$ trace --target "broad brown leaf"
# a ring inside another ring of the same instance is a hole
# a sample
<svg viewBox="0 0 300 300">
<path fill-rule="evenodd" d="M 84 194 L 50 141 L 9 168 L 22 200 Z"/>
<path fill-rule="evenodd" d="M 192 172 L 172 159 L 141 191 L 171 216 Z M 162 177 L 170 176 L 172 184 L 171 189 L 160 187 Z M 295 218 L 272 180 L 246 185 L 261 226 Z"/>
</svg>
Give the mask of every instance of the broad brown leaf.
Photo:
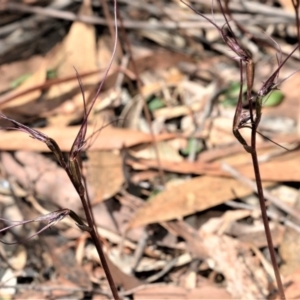
<svg viewBox="0 0 300 300">
<path fill-rule="evenodd" d="M 130 225 L 132 227 L 144 225 L 151 223 L 160 222 L 182 217 L 193 213 L 207 209 L 225 202 L 233 198 L 246 196 L 248 194 L 252 191 L 234 179 L 208 176 L 200 176 L 202 177 L 197 177 L 178 185 L 164 191 L 152 198 L 148 203 L 138 210 L 135 217 L 131 220 Z"/>
</svg>

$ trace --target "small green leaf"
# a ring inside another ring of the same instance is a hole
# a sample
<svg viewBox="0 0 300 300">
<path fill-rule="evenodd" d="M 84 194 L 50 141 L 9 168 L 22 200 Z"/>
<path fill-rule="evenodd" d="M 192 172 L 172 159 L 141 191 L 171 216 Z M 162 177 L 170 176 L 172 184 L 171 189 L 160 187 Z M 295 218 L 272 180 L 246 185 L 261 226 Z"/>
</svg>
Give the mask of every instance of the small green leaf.
<svg viewBox="0 0 300 300">
<path fill-rule="evenodd" d="M 27 74 L 29 73 L 22 75 L 14 80 L 10 83 L 10 87 L 14 89 L 21 85 L 24 82 L 31 76 L 31 74 Z"/>
<path fill-rule="evenodd" d="M 49 69 L 50 70 L 47 70 L 46 77 L 49 81 L 49 79 L 53 79 L 57 78 L 57 70 L 55 69 Z"/>
<path fill-rule="evenodd" d="M 163 100 L 159 98 L 154 98 L 149 101 L 148 106 L 150 111 L 154 111 L 161 108 L 165 107 L 165 104 Z"/>
<path fill-rule="evenodd" d="M 263 105 L 266 107 L 271 107 L 279 105 L 283 100 L 284 96 L 284 95 L 281 91 L 277 90 L 275 90 L 269 95 L 265 96 L 262 100 Z"/>
<path fill-rule="evenodd" d="M 231 98 L 235 98 L 239 96 L 240 88 L 240 82 L 233 82 L 229 84 L 229 86 L 225 92 L 225 94 L 226 96 Z M 246 85 L 243 85 L 243 93 L 246 92 L 247 88 Z"/>
<path fill-rule="evenodd" d="M 223 94 L 225 98 L 222 102 L 222 105 L 225 107 L 235 107 L 237 104 L 240 91 L 240 83 L 238 82 L 233 82 L 229 84 L 229 86 Z M 243 85 L 242 92 L 245 93 L 247 89 L 247 85 Z"/>
<path fill-rule="evenodd" d="M 196 143 L 196 154 L 200 152 L 202 149 L 201 145 L 199 144 L 197 139 L 193 138 L 190 138 L 188 141 L 188 143 L 185 149 L 182 149 L 181 152 L 183 155 L 188 156 L 193 149 L 194 147 L 194 143 Z"/>
<path fill-rule="evenodd" d="M 223 107 L 235 107 L 237 105 L 238 99 L 239 98 L 227 98 L 223 100 L 222 103 Z"/>
</svg>

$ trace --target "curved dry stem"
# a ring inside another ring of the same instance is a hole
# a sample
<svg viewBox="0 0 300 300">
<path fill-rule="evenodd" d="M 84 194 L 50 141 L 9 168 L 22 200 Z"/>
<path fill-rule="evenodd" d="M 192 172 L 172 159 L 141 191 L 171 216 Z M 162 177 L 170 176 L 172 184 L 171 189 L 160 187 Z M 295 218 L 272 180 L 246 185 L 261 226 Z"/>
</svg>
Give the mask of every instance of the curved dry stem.
<svg viewBox="0 0 300 300">
<path fill-rule="evenodd" d="M 111 57 L 103 78 L 99 85 L 99 86 L 88 110 L 86 110 L 86 105 L 84 96 L 84 92 L 82 86 L 81 79 L 80 81 L 79 75 L 77 78 L 79 79 L 79 83 L 83 98 L 85 109 L 84 117 L 82 122 L 81 127 L 75 139 L 70 152 L 70 158 L 74 159 L 82 149 L 83 146 L 85 142 L 85 138 L 87 129 L 87 124 L 88 118 L 97 99 L 102 89 L 104 83 L 107 77 L 112 65 L 115 55 L 117 47 L 118 36 L 117 15 L 117 4 L 116 0 L 114 0 L 114 22 L 115 36 L 113 49 Z"/>
<path fill-rule="evenodd" d="M 38 231 L 25 239 L 23 239 L 13 242 L 7 242 L 3 240 L 0 239 L 0 242 L 7 245 L 12 245 L 20 243 L 23 243 L 28 241 L 39 234 L 63 219 L 68 215 L 70 214 L 70 210 L 68 209 L 59 209 L 61 210 L 54 211 L 45 215 L 40 216 L 34 219 L 27 220 L 23 221 L 10 221 L 6 219 L 2 218 L 0 218 L 0 220 L 8 222 L 12 222 L 17 223 L 8 226 L 0 230 L 0 232 L 3 232 L 13 228 L 35 222 L 48 222 L 48 224 L 43 227 Z"/>
<path fill-rule="evenodd" d="M 279 72 L 287 60 L 298 49 L 298 45 L 283 61 L 280 61 L 278 67 L 264 83 L 254 99 L 251 94 L 255 75 L 255 68 L 251 55 L 247 50 L 243 49 L 237 40 L 231 28 L 220 0 L 217 0 L 225 20 L 226 25 L 229 31 L 229 34 L 225 32 L 224 25 L 222 28 L 218 27 L 215 23 L 186 3 L 182 0 L 181 1 L 199 15 L 203 17 L 217 28 L 227 46 L 238 55 L 240 71 L 240 89 L 238 101 L 233 121 L 233 133 L 236 138 L 251 155 L 255 176 L 260 204 L 262 217 L 268 246 L 280 296 L 283 300 L 285 297 L 284 292 L 277 263 L 268 221 L 264 196 L 262 187 L 262 183 L 256 149 L 256 131 L 261 119 L 262 102 L 262 98 L 270 93 L 276 86 L 275 82 L 279 75 Z M 243 115 L 242 95 L 243 75 L 244 68 L 243 63 L 245 64 L 245 68 L 247 89 L 247 99 L 249 103 L 249 115 Z M 248 126 L 251 128 L 251 143 L 249 146 L 239 131 L 240 128 L 245 127 L 245 125 L 250 119 L 252 126 Z M 254 113 L 253 100 L 255 100 L 256 104 Z M 228 10 L 228 0 L 225 5 Z"/>
</svg>

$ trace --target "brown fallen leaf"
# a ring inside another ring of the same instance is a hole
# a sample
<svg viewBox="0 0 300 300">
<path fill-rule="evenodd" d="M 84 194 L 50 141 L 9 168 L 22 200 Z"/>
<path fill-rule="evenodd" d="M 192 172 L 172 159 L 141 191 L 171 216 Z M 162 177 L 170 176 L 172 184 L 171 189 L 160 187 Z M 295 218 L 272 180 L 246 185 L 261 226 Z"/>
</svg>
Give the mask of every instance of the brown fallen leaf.
<svg viewBox="0 0 300 300">
<path fill-rule="evenodd" d="M 220 163 L 209 163 L 195 162 L 195 163 L 187 161 L 176 161 L 160 160 L 160 164 L 163 170 L 184 174 L 196 174 L 200 175 L 204 174 L 209 175 L 222 175 L 226 176 L 227 174 L 220 169 Z M 138 162 L 128 159 L 127 162 L 131 166 L 136 169 L 140 169 L 144 170 L 145 168 L 158 169 L 157 159 L 140 159 Z"/>
<path fill-rule="evenodd" d="M 87 169 L 87 182 L 91 187 L 93 191 L 93 204 L 99 202 L 103 201 L 111 197 L 119 191 L 121 187 L 124 182 L 123 165 L 122 160 L 120 153 L 115 153 L 111 151 L 93 151 L 88 153 L 88 157 L 89 159 Z"/>
<path fill-rule="evenodd" d="M 250 189 L 242 185 L 234 179 L 228 178 L 223 178 L 208 176 L 203 176 L 194 178 L 176 186 L 173 186 L 157 195 L 150 200 L 141 208 L 137 212 L 135 216 L 130 223 L 130 227 L 134 227 L 153 223 L 160 222 L 182 217 L 196 212 L 201 211 L 220 204 L 237 197 L 243 197 L 251 193 Z"/>
<path fill-rule="evenodd" d="M 299 299 L 300 297 L 300 292 L 299 288 L 300 284 L 300 269 L 298 268 L 295 272 L 285 278 L 286 287 L 285 289 L 285 293 L 286 299 Z M 274 299 L 278 300 L 281 298 L 277 295 L 269 299 Z"/>
<path fill-rule="evenodd" d="M 22 84 L 17 88 L 11 92 L 5 95 L 6 96 L 11 96 L 19 94 L 21 92 L 31 88 L 37 85 L 42 84 L 46 81 L 46 78 L 47 62 L 45 58 L 40 61 L 40 62 L 39 66 L 35 72 Z M 13 100 L 4 104 L 3 103 L 2 109 L 13 108 L 23 106 L 23 107 L 22 111 L 22 113 L 24 109 L 26 113 L 26 107 L 24 107 L 23 105 L 28 103 L 36 99 L 41 95 L 42 91 L 40 90 L 36 90 L 25 95 L 14 98 Z M 27 108 L 32 110 L 32 109 L 31 105 L 30 108 Z"/>
<path fill-rule="evenodd" d="M 193 62 L 193 60 L 186 56 L 182 54 L 176 53 L 172 53 L 172 54 L 168 51 L 162 51 L 160 52 L 155 52 L 150 54 L 144 55 L 136 59 L 136 63 L 139 73 L 143 72 L 143 71 L 156 69 L 157 67 L 165 69 L 169 68 L 169 67 L 184 61 Z M 41 85 L 35 85 L 30 88 L 23 91 L 22 96 L 32 93 L 34 91 L 43 89 L 47 88 L 59 83 L 56 81 L 63 80 L 68 78 L 77 83 L 77 89 L 78 87 L 78 83 L 76 79 L 76 73 L 72 67 L 72 71 L 69 76 L 60 77 L 60 78 L 52 80 Z M 48 61 L 47 68 L 57 70 L 64 58 L 63 57 L 59 57 L 56 59 L 51 58 L 57 56 L 56 52 L 61 52 L 61 45 L 56 46 L 51 53 L 47 56 Z M 106 78 L 102 91 L 106 90 L 115 86 L 115 82 L 120 71 L 119 67 L 115 69 L 110 71 L 108 77 Z M 100 68 L 95 67 L 91 70 L 90 68 L 87 72 L 82 72 L 81 68 L 77 68 L 80 75 L 84 74 L 87 76 L 96 76 L 99 80 L 103 78 L 104 74 L 104 70 L 99 70 L 99 73 L 94 71 Z M 13 97 L 8 95 L 4 95 L 0 97 L 0 103 L 2 109 L 7 102 L 12 101 Z M 53 110 L 53 106 L 48 103 L 43 103 L 43 112 Z M 132 71 L 132 67 L 129 66 L 129 71 L 128 69 L 127 74 L 130 78 L 134 78 Z M 98 75 L 92 75 L 95 73 Z M 74 65 L 76 68 L 77 64 Z"/>
<path fill-rule="evenodd" d="M 254 179 L 254 175 L 253 168 L 249 154 L 244 152 L 245 153 L 238 153 L 228 157 L 220 158 L 216 162 L 207 163 L 200 160 L 193 163 L 186 161 L 176 162 L 172 162 L 165 160 L 161 160 L 161 167 L 165 170 L 172 172 L 175 172 L 183 174 L 196 174 L 203 175 L 201 174 L 220 176 L 228 177 L 228 174 L 220 169 L 220 163 L 224 162 L 228 162 L 238 170 L 242 174 L 248 178 Z M 262 178 L 263 181 L 299 181 L 300 175 L 300 169 L 297 167 L 300 161 L 299 162 L 300 151 L 294 151 L 274 158 L 265 162 L 261 162 L 260 166 Z M 131 161 L 128 162 L 134 167 L 141 168 L 142 166 L 146 166 L 150 168 L 158 168 L 157 160 L 139 160 L 138 164 Z"/>
<path fill-rule="evenodd" d="M 279 2 L 284 10 L 291 12 L 294 12 L 293 1 L 285 0 L 279 0 Z"/>
<path fill-rule="evenodd" d="M 297 151 L 287 152 L 283 155 L 278 156 L 273 158 L 269 161 L 260 163 L 260 167 L 261 175 L 262 179 L 268 181 L 299 181 L 300 175 L 299 162 L 300 164 L 300 150 Z M 253 168 L 254 167 L 250 164 L 243 166 L 237 168 L 242 174 L 250 178 L 254 179 Z"/>
<path fill-rule="evenodd" d="M 285 230 L 282 242 L 279 248 L 279 252 L 283 261 L 283 263 L 280 268 L 280 272 L 285 276 L 293 274 L 296 270 L 300 269 L 300 259 L 299 254 L 300 248 L 299 239 L 300 233 L 293 228 L 287 227 Z M 300 210 L 300 200 L 298 195 L 294 208 Z M 288 217 L 292 222 L 299 226 L 299 222 L 296 218 Z"/>
<path fill-rule="evenodd" d="M 101 130 L 98 136 L 92 138 L 92 142 L 89 150 L 103 150 L 120 149 L 123 147 L 130 147 L 142 143 L 148 143 L 152 141 L 152 135 L 133 130 L 108 127 Z M 1 131 L 0 148 L 2 150 L 21 150 L 36 151 L 49 152 L 49 149 L 41 142 L 32 139 L 25 133 L 18 131 Z M 71 126 L 69 127 L 50 127 L 38 129 L 40 131 L 55 140 L 58 144 L 62 151 L 69 152 L 80 127 L 78 126 Z M 156 140 L 158 141 L 170 139 L 176 137 L 176 134 L 168 133 L 156 135 Z M 87 137 L 91 136 L 94 132 L 94 128 L 90 127 L 87 133 Z"/>
<path fill-rule="evenodd" d="M 197 161 L 206 162 L 216 162 L 225 158 L 235 156 L 231 161 L 227 161 L 225 162 L 231 165 L 234 165 L 236 161 L 237 155 L 240 154 L 248 157 L 249 162 L 249 154 L 245 152 L 242 146 L 239 143 L 233 144 L 226 146 L 222 146 L 221 148 L 217 148 L 211 149 L 200 154 Z M 271 137 L 280 144 L 289 143 L 287 144 L 294 143 L 299 143 L 299 136 L 296 134 L 283 135 L 282 134 Z M 268 141 L 265 142 L 257 143 L 257 148 L 259 155 L 263 151 L 269 151 L 277 147 Z"/>
<path fill-rule="evenodd" d="M 10 89 L 11 87 L 12 82 L 22 76 L 28 74 L 32 74 L 38 69 L 40 65 L 44 60 L 45 59 L 41 56 L 37 55 L 26 59 L 27 60 L 22 60 L 11 63 L 1 65 L 0 68 L 1 79 L 0 84 L 0 92 L 1 94 Z"/>
<path fill-rule="evenodd" d="M 90 289 L 91 285 L 88 274 L 77 263 L 73 251 L 67 245 L 66 241 L 57 239 L 55 236 L 47 236 L 45 237 L 40 237 L 41 241 L 40 242 L 45 245 L 46 251 L 50 254 L 52 266 L 56 269 L 57 275 L 56 279 L 57 283 L 63 283 L 70 286 L 85 287 L 83 288 Z"/>
<path fill-rule="evenodd" d="M 150 285 L 141 290 L 134 293 L 134 299 L 138 300 L 155 299 L 176 299 L 180 300 L 185 299 L 233 299 L 230 295 L 224 288 L 220 288 L 208 283 L 194 289 L 190 290 L 185 289 L 185 288 L 172 285 L 166 285 L 160 286 L 154 285 Z"/>
<path fill-rule="evenodd" d="M 181 162 L 184 158 L 179 154 L 177 150 L 168 143 L 165 141 L 161 141 L 163 142 L 158 142 L 156 145 L 156 149 L 155 148 L 152 144 L 140 146 L 135 147 L 131 152 L 130 150 L 130 154 L 136 158 L 150 159 L 154 159 L 157 163 L 156 155 L 156 151 L 157 150 L 159 154 L 160 160 L 166 160 L 170 162 Z"/>
<path fill-rule="evenodd" d="M 65 171 L 54 162 L 48 158 L 38 153 L 23 151 L 19 151 L 15 153 L 15 159 L 10 153 L 2 153 L 1 157 L 1 161 L 8 175 L 13 177 L 16 181 L 29 191 L 32 191 L 40 199 L 49 205 L 55 204 L 55 207 L 70 208 L 77 212 L 81 209 L 81 204 L 79 197 L 68 177 Z"/>
<path fill-rule="evenodd" d="M 294 120 L 298 123 L 298 128 L 297 132 L 299 136 L 299 98 L 297 86 L 298 88 L 300 81 L 300 76 L 299 72 L 298 72 L 293 75 L 293 76 L 288 79 L 290 80 L 285 80 L 280 87 L 280 89 L 284 95 L 284 100 L 280 105 L 279 111 L 277 113 L 282 117 L 286 117 L 290 118 Z M 291 5 L 292 1 L 285 0 L 285 2 L 289 2 Z M 287 76 L 290 75 L 289 73 Z M 278 107 L 276 110 L 277 111 Z"/>
<path fill-rule="evenodd" d="M 248 246 L 231 237 L 225 235 L 220 236 L 199 231 L 204 246 L 213 262 L 213 269 L 223 274 L 226 279 L 226 288 L 234 299 L 265 299 L 269 292 L 268 289 L 268 279 L 267 274 L 261 265 L 259 258 L 253 254 Z"/>
<path fill-rule="evenodd" d="M 101 68 L 105 68 L 107 67 L 107 63 L 110 61 L 112 49 L 113 41 L 110 35 L 101 35 L 98 40 L 97 48 L 98 50 L 96 54 L 98 63 L 98 66 Z M 115 64 L 113 61 L 113 66 L 115 66 Z"/>
<path fill-rule="evenodd" d="M 80 22 L 73 22 L 68 34 L 62 43 L 55 48 L 47 55 L 49 59 L 49 63 L 48 68 L 57 70 L 56 71 L 58 79 L 75 74 L 74 67 L 78 70 L 79 74 L 84 72 L 93 70 L 97 68 L 97 57 L 96 48 L 95 29 L 94 25 L 87 24 Z M 48 91 L 47 98 L 52 99 L 58 97 L 78 88 L 78 81 L 71 81 L 66 83 L 54 86 Z M 90 1 L 83 1 L 83 2 L 78 14 L 89 15 L 93 15 Z M 87 77 L 82 80 L 84 84 L 95 84 L 99 79 L 99 75 L 97 74 L 94 76 Z"/>
</svg>

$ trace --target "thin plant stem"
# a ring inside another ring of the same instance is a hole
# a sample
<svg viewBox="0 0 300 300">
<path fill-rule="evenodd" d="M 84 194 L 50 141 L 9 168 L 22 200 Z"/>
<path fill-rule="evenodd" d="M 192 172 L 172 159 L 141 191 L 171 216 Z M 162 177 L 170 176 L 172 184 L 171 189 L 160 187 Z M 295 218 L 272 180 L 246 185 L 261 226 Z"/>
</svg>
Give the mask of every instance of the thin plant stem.
<svg viewBox="0 0 300 300">
<path fill-rule="evenodd" d="M 256 126 L 253 126 L 251 134 L 251 146 L 253 150 L 250 152 L 254 171 L 257 188 L 257 192 L 259 200 L 264 228 L 269 251 L 272 264 L 277 284 L 278 291 L 281 299 L 286 299 L 279 270 L 276 259 L 276 255 L 273 244 L 267 213 L 267 209 L 265 204 L 265 200 L 263 190 L 258 159 L 256 149 Z"/>
<path fill-rule="evenodd" d="M 240 80 L 240 90 L 236 110 L 233 121 L 233 133 L 237 140 L 243 145 L 245 150 L 251 154 L 252 161 L 256 182 L 257 190 L 265 232 L 266 238 L 279 293 L 281 299 L 285 299 L 284 289 L 282 284 L 278 266 L 277 266 L 275 250 L 274 249 L 267 214 L 258 160 L 256 148 L 256 137 L 257 129 L 261 119 L 263 102 L 263 97 L 269 94 L 276 86 L 275 81 L 279 74 L 280 69 L 296 50 L 300 46 L 298 46 L 282 61 L 278 62 L 278 67 L 263 84 L 261 88 L 254 98 L 252 95 L 252 91 L 255 74 L 255 66 L 250 52 L 242 46 L 236 37 L 228 21 L 225 11 L 228 10 L 228 2 L 225 1 L 225 5 L 226 9 L 224 11 L 221 0 L 217 0 L 226 24 L 220 28 L 216 23 L 195 9 L 183 0 L 180 1 L 184 3 L 196 13 L 204 18 L 213 25 L 219 32 L 225 44 L 238 56 L 235 58 L 239 60 Z M 243 97 L 242 88 L 244 80 L 243 76 L 243 72 L 245 72 L 246 76 L 247 95 L 246 96 L 249 107 L 249 112 L 245 114 L 243 110 Z M 245 125 L 249 119 L 251 123 L 251 143 L 250 146 L 238 130 L 242 128 L 250 126 Z M 293 4 L 295 8 L 299 6 L 299 0 L 295 0 Z M 224 29 L 224 26 L 228 29 L 230 35 L 228 35 Z"/>
<path fill-rule="evenodd" d="M 86 220 L 90 229 L 90 235 L 96 248 L 98 254 L 104 271 L 111 290 L 113 296 L 115 300 L 119 300 L 118 290 L 117 289 L 111 274 L 106 258 L 103 251 L 102 244 L 99 237 L 94 219 L 91 211 L 90 206 L 85 196 L 85 192 L 82 193 L 78 188 L 78 186 L 76 182 L 74 182 L 72 175 L 67 168 L 67 172 L 71 180 L 74 187 L 77 191 L 80 197 L 86 218 Z"/>
<path fill-rule="evenodd" d="M 81 127 L 76 138 L 75 139 L 71 149 L 68 164 L 66 170 L 72 183 L 80 197 L 85 214 L 88 225 L 90 229 L 90 234 L 95 246 L 112 293 L 115 300 L 120 300 L 118 292 L 110 271 L 100 240 L 96 226 L 93 214 L 85 186 L 80 164 L 80 156 L 78 155 L 85 143 L 85 138 L 87 130 L 87 124 L 88 118 L 104 84 L 104 80 L 107 76 L 112 64 L 116 51 L 118 43 L 117 13 L 117 0 L 114 0 L 114 15 L 115 35 L 115 39 L 111 58 L 107 67 L 104 78 L 99 85 L 90 107 L 86 110 L 86 103 L 81 81 L 79 75 L 78 78 L 79 84 L 81 89 L 84 103 L 84 116 Z"/>
</svg>

